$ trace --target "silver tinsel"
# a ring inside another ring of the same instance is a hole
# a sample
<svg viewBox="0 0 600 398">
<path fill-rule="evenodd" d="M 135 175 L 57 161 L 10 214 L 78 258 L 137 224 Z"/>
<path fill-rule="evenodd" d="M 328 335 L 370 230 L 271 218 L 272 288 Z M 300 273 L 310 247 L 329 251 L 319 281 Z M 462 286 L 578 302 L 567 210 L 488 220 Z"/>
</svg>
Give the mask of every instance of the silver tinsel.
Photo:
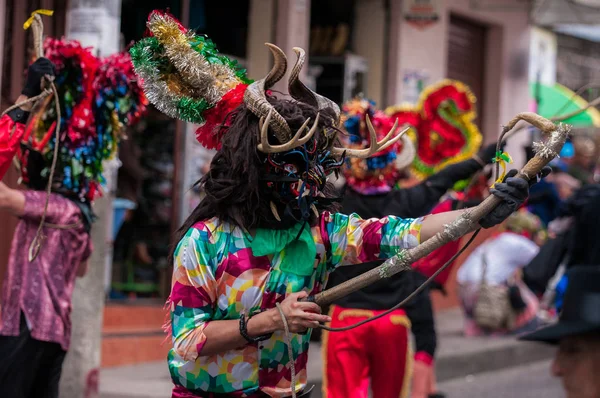
<svg viewBox="0 0 600 398">
<path fill-rule="evenodd" d="M 160 71 L 155 67 L 148 63 L 144 63 L 135 68 L 136 74 L 142 79 L 142 83 L 146 96 L 151 103 L 157 107 L 160 111 L 173 118 L 182 119 L 178 111 L 178 105 L 180 97 L 171 91 L 168 87 L 166 82 L 161 79 Z M 147 47 L 143 50 L 149 53 L 152 51 Z M 194 120 L 185 120 L 191 122 L 199 122 Z"/>
<path fill-rule="evenodd" d="M 550 136 L 546 142 L 533 142 L 533 149 L 536 154 L 544 158 L 558 158 L 559 154 L 553 149 L 558 147 L 559 151 L 563 146 L 570 133 L 572 126 L 561 123 L 559 123 L 556 130 L 551 133 Z"/>
<path fill-rule="evenodd" d="M 212 64 L 190 46 L 189 41 L 194 36 L 193 32 L 184 33 L 180 31 L 177 23 L 170 16 L 154 13 L 148 23 L 148 27 L 165 48 L 165 53 L 183 80 L 195 94 L 194 98 L 198 99 L 202 98 L 213 106 L 218 102 L 225 93 L 239 84 L 239 80 L 232 69 L 226 65 L 216 63 Z"/>
</svg>

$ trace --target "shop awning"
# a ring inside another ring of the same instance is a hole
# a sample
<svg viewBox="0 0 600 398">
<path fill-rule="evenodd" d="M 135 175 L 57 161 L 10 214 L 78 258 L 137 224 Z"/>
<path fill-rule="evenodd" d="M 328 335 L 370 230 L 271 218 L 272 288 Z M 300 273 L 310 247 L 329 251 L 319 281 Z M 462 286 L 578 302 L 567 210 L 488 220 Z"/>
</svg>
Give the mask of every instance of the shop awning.
<svg viewBox="0 0 600 398">
<path fill-rule="evenodd" d="M 574 24 L 583 25 L 596 25 L 600 19 L 600 0 L 535 0 L 532 2 L 531 15 L 532 23 L 537 25 L 554 28 L 560 25 L 570 25 Z"/>
<path fill-rule="evenodd" d="M 569 114 L 587 107 L 588 102 L 566 87 L 557 83 L 551 86 L 538 83 L 530 83 L 529 87 L 531 97 L 537 101 L 537 113 L 547 118 L 551 118 Z M 577 128 L 582 127 L 600 127 L 600 111 L 594 107 L 590 107 L 581 113 L 563 121 Z"/>
</svg>

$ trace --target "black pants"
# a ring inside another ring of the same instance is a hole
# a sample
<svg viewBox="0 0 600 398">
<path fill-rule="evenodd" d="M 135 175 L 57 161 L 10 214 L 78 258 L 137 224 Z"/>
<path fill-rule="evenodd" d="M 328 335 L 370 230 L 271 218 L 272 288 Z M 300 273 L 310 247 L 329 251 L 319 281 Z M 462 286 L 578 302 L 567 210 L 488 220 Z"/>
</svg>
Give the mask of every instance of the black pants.
<svg viewBox="0 0 600 398">
<path fill-rule="evenodd" d="M 23 315 L 21 315 L 20 330 L 19 336 L 0 336 L 0 397 L 5 398 L 58 398 L 59 382 L 63 363 L 66 353 L 59 344 L 41 341 L 32 338 Z"/>
</svg>

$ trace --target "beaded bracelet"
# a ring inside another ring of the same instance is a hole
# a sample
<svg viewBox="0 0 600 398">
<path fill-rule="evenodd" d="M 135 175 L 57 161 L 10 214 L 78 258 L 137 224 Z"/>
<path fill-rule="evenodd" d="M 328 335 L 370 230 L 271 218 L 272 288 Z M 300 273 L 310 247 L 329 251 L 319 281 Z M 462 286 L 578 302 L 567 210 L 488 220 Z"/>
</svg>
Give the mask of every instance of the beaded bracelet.
<svg viewBox="0 0 600 398">
<path fill-rule="evenodd" d="M 248 341 L 248 343 L 255 343 L 269 339 L 273 333 L 266 334 L 261 336 L 253 337 L 248 335 L 247 327 L 247 323 L 251 318 L 255 314 L 251 314 L 246 321 L 245 314 L 241 314 L 239 324 L 239 330 L 242 337 Z"/>
</svg>

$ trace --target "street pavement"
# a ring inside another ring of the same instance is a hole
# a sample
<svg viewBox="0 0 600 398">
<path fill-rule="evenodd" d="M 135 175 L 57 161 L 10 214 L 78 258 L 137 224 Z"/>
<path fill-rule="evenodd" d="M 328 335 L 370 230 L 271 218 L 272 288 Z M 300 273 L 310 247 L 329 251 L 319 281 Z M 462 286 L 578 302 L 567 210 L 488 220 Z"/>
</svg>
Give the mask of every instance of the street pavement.
<svg viewBox="0 0 600 398">
<path fill-rule="evenodd" d="M 462 314 L 457 308 L 436 314 L 436 326 L 439 338 L 436 359 L 437 374 L 441 392 L 448 392 L 448 398 L 479 397 L 515 397 L 519 398 L 536 397 L 558 398 L 562 397 L 559 383 L 549 376 L 549 360 L 554 354 L 554 349 L 541 344 L 520 342 L 513 336 L 498 338 L 483 337 L 475 338 L 465 338 L 462 333 Z M 172 386 L 165 359 L 164 361 L 101 369 L 100 376 L 100 398 L 158 398 L 169 397 Z M 316 385 L 312 398 L 321 398 L 322 373 L 321 348 L 320 343 L 311 343 L 308 365 L 308 383 Z"/>
<path fill-rule="evenodd" d="M 565 396 L 559 380 L 551 376 L 550 371 L 551 361 L 543 361 L 498 371 L 488 372 L 459 378 L 440 383 L 438 387 L 441 392 L 445 393 L 447 398 L 491 397 L 496 398 L 564 398 Z"/>
<path fill-rule="evenodd" d="M 562 390 L 560 381 L 550 375 L 550 361 L 546 360 L 503 370 L 476 374 L 449 380 L 439 384 L 439 390 L 446 394 L 446 398 L 478 398 L 482 397 L 501 398 L 561 398 L 565 396 Z M 158 377 L 150 371 L 146 373 L 149 369 L 140 368 L 139 371 L 145 373 L 146 382 L 135 391 L 129 393 L 114 391 L 108 392 L 105 385 L 100 398 L 159 397 L 170 397 L 170 382 L 166 376 Z M 317 381 L 310 384 L 315 384 L 314 392 L 311 398 L 322 398 L 321 389 L 321 382 Z M 127 388 L 124 384 L 120 388 Z"/>
</svg>

